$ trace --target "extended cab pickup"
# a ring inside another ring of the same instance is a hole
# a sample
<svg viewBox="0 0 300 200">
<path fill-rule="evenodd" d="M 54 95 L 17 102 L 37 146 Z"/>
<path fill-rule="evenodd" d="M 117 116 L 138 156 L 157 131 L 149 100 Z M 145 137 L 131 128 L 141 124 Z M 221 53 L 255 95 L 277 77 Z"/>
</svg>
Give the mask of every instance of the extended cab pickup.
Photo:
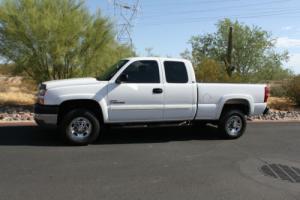
<svg viewBox="0 0 300 200">
<path fill-rule="evenodd" d="M 246 126 L 246 116 L 261 114 L 267 111 L 267 101 L 269 94 L 268 86 L 261 84 L 217 84 L 197 83 L 193 67 L 190 61 L 183 59 L 179 59 L 147 57 L 136 57 L 125 59 L 120 61 L 99 78 L 80 78 L 45 82 L 39 85 L 38 102 L 35 106 L 35 120 L 40 125 L 53 125 L 57 126 L 66 140 L 74 145 L 83 145 L 93 142 L 107 125 L 124 125 L 128 126 L 140 124 L 144 125 L 167 124 L 195 124 L 207 122 L 217 125 L 224 136 L 231 139 L 238 138 L 244 133 Z"/>
</svg>

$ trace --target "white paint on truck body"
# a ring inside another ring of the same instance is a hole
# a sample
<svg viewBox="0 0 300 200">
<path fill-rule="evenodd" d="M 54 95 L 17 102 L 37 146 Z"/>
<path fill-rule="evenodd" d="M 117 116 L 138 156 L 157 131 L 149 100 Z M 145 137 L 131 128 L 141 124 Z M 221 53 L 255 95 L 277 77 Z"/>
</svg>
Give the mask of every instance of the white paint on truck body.
<svg viewBox="0 0 300 200">
<path fill-rule="evenodd" d="M 190 61 L 183 59 L 137 57 L 125 59 L 129 61 L 108 81 L 99 81 L 94 78 L 87 78 L 71 79 L 45 82 L 47 90 L 44 100 L 45 105 L 59 105 L 66 101 L 75 100 L 94 100 L 100 104 L 103 115 L 104 123 L 146 122 L 174 121 L 195 120 L 218 120 L 225 104 L 229 101 L 234 101 L 241 100 L 248 103 L 250 115 L 255 114 L 261 114 L 267 106 L 264 100 L 264 89 L 267 85 L 259 84 L 218 84 L 196 83 L 196 81 L 193 67 Z M 118 78 L 126 68 L 136 61 L 157 61 L 159 68 L 160 83 L 115 83 Z M 186 83 L 167 83 L 164 65 L 165 61 L 183 62 L 186 68 L 188 79 Z M 159 94 L 154 94 L 152 90 L 159 87 L 163 92 Z"/>
</svg>

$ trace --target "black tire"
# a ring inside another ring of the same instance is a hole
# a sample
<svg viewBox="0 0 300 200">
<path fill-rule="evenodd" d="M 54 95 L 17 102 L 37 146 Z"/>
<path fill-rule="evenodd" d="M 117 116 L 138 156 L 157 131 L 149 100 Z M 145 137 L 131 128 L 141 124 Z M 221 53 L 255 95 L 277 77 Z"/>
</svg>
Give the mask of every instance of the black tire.
<svg viewBox="0 0 300 200">
<path fill-rule="evenodd" d="M 219 130 L 222 135 L 223 136 L 228 139 L 236 139 L 242 136 L 244 133 L 246 129 L 247 123 L 246 118 L 244 113 L 239 110 L 228 110 L 223 112 L 218 125 Z"/>
<path fill-rule="evenodd" d="M 62 118 L 59 124 L 59 128 L 62 136 L 64 140 L 68 143 L 72 145 L 79 145 L 77 146 L 87 145 L 94 142 L 99 136 L 100 132 L 100 123 L 94 113 L 88 110 L 84 109 L 74 109 L 69 112 L 65 115 Z"/>
</svg>

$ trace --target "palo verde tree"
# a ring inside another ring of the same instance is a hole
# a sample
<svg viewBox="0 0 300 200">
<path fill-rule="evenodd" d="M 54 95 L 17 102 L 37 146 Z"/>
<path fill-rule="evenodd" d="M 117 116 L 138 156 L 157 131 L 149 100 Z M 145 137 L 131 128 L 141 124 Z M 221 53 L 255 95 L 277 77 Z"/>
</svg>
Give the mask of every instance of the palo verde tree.
<svg viewBox="0 0 300 200">
<path fill-rule="evenodd" d="M 77 76 L 83 76 L 94 75 L 102 72 L 104 68 L 111 64 L 121 57 L 130 55 L 132 50 L 117 43 L 114 38 L 114 34 L 112 25 L 108 19 L 101 16 L 100 10 L 95 14 L 91 14 L 83 1 L 79 0 L 0 0 L 0 56 L 10 63 L 14 63 L 18 71 L 26 73 L 34 79 L 38 81 L 67 78 Z"/>
<path fill-rule="evenodd" d="M 183 57 L 191 59 L 196 67 L 201 67 L 201 63 L 209 59 L 215 60 L 221 64 L 226 68 L 226 60 L 229 35 L 230 26 L 233 28 L 232 37 L 232 51 L 231 64 L 234 68 L 233 77 L 239 76 L 241 81 L 250 82 L 256 82 L 264 80 L 270 80 L 281 79 L 287 77 L 292 73 L 288 70 L 283 69 L 283 64 L 288 58 L 288 52 L 280 53 L 276 52 L 275 47 L 276 40 L 272 38 L 271 34 L 256 26 L 250 26 L 240 23 L 237 21 L 233 22 L 227 18 L 218 22 L 216 26 L 217 28 L 217 32 L 203 35 L 193 36 L 189 42 L 192 48 L 191 51 L 185 51 L 182 55 Z"/>
</svg>

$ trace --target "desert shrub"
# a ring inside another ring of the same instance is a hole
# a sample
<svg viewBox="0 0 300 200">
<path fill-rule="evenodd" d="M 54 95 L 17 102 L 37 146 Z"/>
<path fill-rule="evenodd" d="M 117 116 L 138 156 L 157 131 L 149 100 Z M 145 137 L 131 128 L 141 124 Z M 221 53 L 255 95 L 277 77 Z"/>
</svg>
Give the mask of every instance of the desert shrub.
<svg viewBox="0 0 300 200">
<path fill-rule="evenodd" d="M 14 64 L 0 64 L 0 75 L 10 75 L 14 74 L 15 68 L 16 68 Z"/>
<path fill-rule="evenodd" d="M 300 75 L 299 75 L 297 76 L 296 76 L 290 80 L 287 84 L 287 93 L 288 97 L 295 101 L 296 104 L 299 105 L 300 105 Z"/>
<path fill-rule="evenodd" d="M 286 97 L 287 95 L 287 90 L 286 85 L 282 84 L 277 84 L 275 85 L 271 85 L 270 90 L 271 88 L 270 92 L 271 90 L 271 96 L 274 97 Z"/>
<path fill-rule="evenodd" d="M 270 97 L 268 100 L 268 107 L 271 109 L 286 111 L 294 110 L 295 104 L 290 98 L 284 97 Z"/>
<path fill-rule="evenodd" d="M 206 82 L 224 82 L 228 81 L 229 78 L 225 70 L 225 67 L 220 64 L 214 60 L 210 59 L 205 59 L 198 65 L 195 71 L 197 81 Z"/>
</svg>

